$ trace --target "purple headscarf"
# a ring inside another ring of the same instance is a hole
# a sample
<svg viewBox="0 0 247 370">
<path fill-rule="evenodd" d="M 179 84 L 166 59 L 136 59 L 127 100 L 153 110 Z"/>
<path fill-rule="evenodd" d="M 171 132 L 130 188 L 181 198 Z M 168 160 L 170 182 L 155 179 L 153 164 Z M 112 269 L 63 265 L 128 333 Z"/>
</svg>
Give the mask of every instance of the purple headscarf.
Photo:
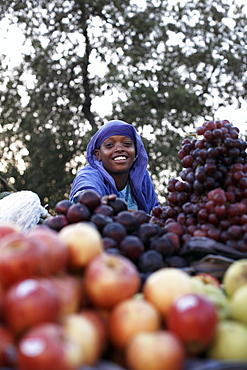
<svg viewBox="0 0 247 370">
<path fill-rule="evenodd" d="M 101 127 L 97 133 L 95 143 L 95 149 L 99 149 L 101 145 L 107 138 L 111 136 L 118 135 L 125 136 L 129 138 L 136 144 L 136 132 L 135 128 L 131 125 L 121 121 L 111 121 Z M 93 140 L 94 136 L 92 139 Z"/>
<path fill-rule="evenodd" d="M 94 134 L 89 143 L 87 147 L 87 160 L 89 164 L 93 167 L 98 169 L 104 176 L 108 182 L 113 183 L 113 179 L 109 173 L 104 169 L 102 162 L 98 160 L 94 154 L 95 149 L 98 149 L 101 144 L 109 137 L 115 135 L 120 135 L 129 137 L 135 144 L 136 151 L 136 155 L 135 160 L 130 170 L 129 176 L 132 182 L 136 187 L 141 189 L 142 181 L 146 171 L 148 163 L 148 156 L 143 143 L 139 135 L 136 130 L 132 125 L 120 120 L 111 120 L 105 124 Z"/>
<path fill-rule="evenodd" d="M 142 178 L 144 174 L 148 164 L 148 156 L 142 141 L 139 135 L 136 130 L 132 125 L 120 120 L 112 120 L 103 125 L 93 136 L 90 141 L 87 147 L 87 159 L 89 164 L 95 168 L 102 167 L 102 162 L 97 160 L 94 154 L 95 149 L 98 149 L 103 142 L 109 137 L 115 135 L 120 135 L 125 136 L 129 138 L 134 142 L 136 150 L 136 158 L 133 166 L 131 167 L 135 168 L 135 177 L 138 173 L 139 178 Z"/>
</svg>

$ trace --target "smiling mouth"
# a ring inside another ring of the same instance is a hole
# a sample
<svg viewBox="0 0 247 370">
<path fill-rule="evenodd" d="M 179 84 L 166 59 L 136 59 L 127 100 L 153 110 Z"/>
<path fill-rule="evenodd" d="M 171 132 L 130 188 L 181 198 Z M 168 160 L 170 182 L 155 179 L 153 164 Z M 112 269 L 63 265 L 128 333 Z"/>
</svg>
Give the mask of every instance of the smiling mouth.
<svg viewBox="0 0 247 370">
<path fill-rule="evenodd" d="M 112 160 L 116 161 L 120 161 L 125 160 L 128 158 L 125 156 L 119 156 L 117 157 L 116 157 Z"/>
</svg>

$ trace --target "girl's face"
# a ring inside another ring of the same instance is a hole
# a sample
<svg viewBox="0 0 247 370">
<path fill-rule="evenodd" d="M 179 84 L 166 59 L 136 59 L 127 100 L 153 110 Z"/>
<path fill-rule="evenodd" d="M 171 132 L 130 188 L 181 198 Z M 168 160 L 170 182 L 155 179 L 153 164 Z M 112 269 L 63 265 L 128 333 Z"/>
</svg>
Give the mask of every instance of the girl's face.
<svg viewBox="0 0 247 370">
<path fill-rule="evenodd" d="M 135 157 L 135 145 L 133 141 L 129 138 L 125 136 L 117 135 L 113 135 L 115 136 L 108 137 L 102 144 L 99 149 L 95 149 L 95 155 L 99 161 L 102 161 L 103 165 L 107 172 L 111 175 L 120 175 L 126 173 L 128 173 L 134 161 Z"/>
</svg>

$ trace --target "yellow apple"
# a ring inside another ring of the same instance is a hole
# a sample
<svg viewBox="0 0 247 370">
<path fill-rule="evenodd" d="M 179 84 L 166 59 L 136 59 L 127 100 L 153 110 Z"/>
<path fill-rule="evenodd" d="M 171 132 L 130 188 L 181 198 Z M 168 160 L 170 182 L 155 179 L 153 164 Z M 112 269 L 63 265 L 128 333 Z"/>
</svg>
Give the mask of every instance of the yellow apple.
<svg viewBox="0 0 247 370">
<path fill-rule="evenodd" d="M 228 320 L 224 320 L 219 322 L 217 330 L 215 339 L 207 353 L 207 357 L 212 358 L 217 360 L 221 360 L 242 361 L 247 362 L 247 327 L 243 324 L 239 322 L 235 321 Z"/>
<path fill-rule="evenodd" d="M 90 321 L 94 326 L 98 334 L 98 338 L 99 350 L 100 352 L 104 352 L 107 348 L 109 343 L 108 327 L 108 323 L 106 319 L 105 315 L 102 311 L 94 309 L 91 307 L 89 308 L 84 308 L 79 311 L 78 314 Z"/>
<path fill-rule="evenodd" d="M 215 305 L 217 309 L 219 317 L 219 319 L 224 320 L 230 317 L 230 305 L 229 300 L 224 291 L 221 287 L 214 284 L 209 283 L 205 283 L 203 280 L 198 278 L 194 276 L 191 277 L 192 289 L 194 293 L 196 293 L 201 294 L 211 300 Z"/>
<path fill-rule="evenodd" d="M 247 304 L 247 282 L 246 285 L 244 285 L 237 289 L 230 299 L 230 308 L 231 316 L 232 318 L 241 322 L 247 325 L 247 314 L 246 310 Z"/>
<path fill-rule="evenodd" d="M 62 228 L 59 232 L 59 236 L 68 248 L 69 254 L 69 258 L 68 265 L 72 270 L 85 267 L 92 259 L 104 251 L 102 237 L 98 230 L 89 224 L 82 222 L 77 222 L 79 223 L 70 224 Z"/>
<path fill-rule="evenodd" d="M 154 332 L 141 332 L 134 335 L 127 344 L 126 351 L 126 360 L 128 367 L 132 370 L 142 370 L 146 369 L 159 370 L 180 370 L 184 369 L 185 355 L 184 347 L 178 338 L 173 333 L 163 330 L 159 330 Z"/>
<path fill-rule="evenodd" d="M 144 297 L 154 305 L 165 318 L 168 311 L 174 299 L 179 296 L 183 294 L 187 294 L 192 292 L 192 285 L 190 280 L 190 276 L 185 272 L 177 268 L 166 267 L 152 273 L 146 280 L 144 284 L 143 289 Z"/>
<path fill-rule="evenodd" d="M 236 290 L 241 286 L 245 284 L 247 284 L 247 258 L 235 261 L 228 267 L 224 274 L 222 282 L 226 293 L 230 298 Z"/>
<path fill-rule="evenodd" d="M 142 331 L 146 332 L 159 330 L 161 327 L 161 316 L 159 312 L 153 304 L 143 298 L 139 298 L 133 297 L 125 300 L 116 305 L 112 310 L 109 315 L 108 324 L 109 336 L 112 343 L 116 348 L 123 349 L 130 338 L 135 334 Z"/>
<path fill-rule="evenodd" d="M 94 365 L 99 359 L 101 355 L 104 345 L 102 342 L 102 332 L 99 331 L 96 326 L 92 319 L 85 315 L 75 314 L 77 313 L 64 316 L 62 323 L 67 338 L 71 338 L 71 340 L 79 345 L 84 358 L 83 365 Z"/>
</svg>

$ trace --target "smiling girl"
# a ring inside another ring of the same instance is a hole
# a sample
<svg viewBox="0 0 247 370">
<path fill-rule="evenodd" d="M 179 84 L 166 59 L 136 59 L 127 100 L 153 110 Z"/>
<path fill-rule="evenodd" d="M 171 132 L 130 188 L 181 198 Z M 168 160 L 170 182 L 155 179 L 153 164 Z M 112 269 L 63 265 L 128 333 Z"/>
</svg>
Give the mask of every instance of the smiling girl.
<svg viewBox="0 0 247 370">
<path fill-rule="evenodd" d="M 158 205 L 158 202 L 150 176 L 147 169 L 148 161 L 148 157 L 142 141 L 135 128 L 131 125 L 125 122 L 117 120 L 113 120 L 108 122 L 99 129 L 91 139 L 87 147 L 87 158 L 88 164 L 78 172 L 73 182 L 70 196 L 71 200 L 76 202 L 79 194 L 84 190 L 89 189 L 93 189 L 102 197 L 106 195 L 114 194 L 126 200 L 129 209 L 140 209 L 150 213 L 153 208 Z"/>
</svg>

